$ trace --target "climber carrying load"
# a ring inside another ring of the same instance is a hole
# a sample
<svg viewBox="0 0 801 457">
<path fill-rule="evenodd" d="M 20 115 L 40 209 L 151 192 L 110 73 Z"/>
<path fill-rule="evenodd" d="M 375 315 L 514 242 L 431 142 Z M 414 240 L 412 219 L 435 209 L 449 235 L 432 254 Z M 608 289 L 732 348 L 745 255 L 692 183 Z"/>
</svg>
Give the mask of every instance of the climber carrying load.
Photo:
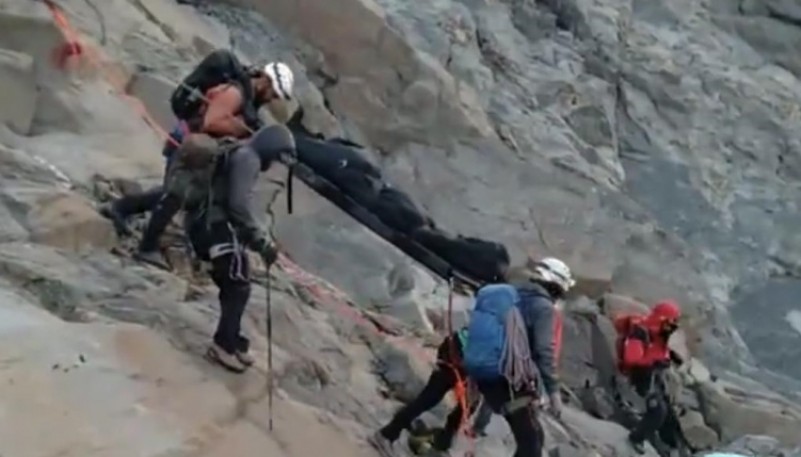
<svg viewBox="0 0 801 457">
<path fill-rule="evenodd" d="M 291 99 L 295 76 L 286 64 L 278 62 L 269 63 L 263 67 L 244 67 L 234 54 L 227 50 L 217 50 L 208 55 L 178 86 L 171 97 L 171 108 L 179 121 L 166 142 L 163 150 L 168 170 L 176 148 L 187 134 L 197 132 L 206 134 L 214 138 L 244 139 L 261 126 L 257 113 L 260 107 L 274 100 L 286 100 Z M 118 232 L 122 235 L 131 234 L 126 222 L 129 216 L 153 210 L 135 256 L 141 260 L 165 268 L 158 246 L 158 239 L 183 203 L 178 197 L 166 195 L 162 186 L 157 186 L 142 193 L 123 197 L 101 208 L 101 213 L 112 220 Z"/>
<path fill-rule="evenodd" d="M 183 199 L 186 216 L 185 225 L 191 245 L 198 258 L 211 264 L 211 278 L 218 288 L 221 312 L 216 331 L 206 357 L 231 371 L 241 373 L 254 363 L 249 353 L 249 340 L 241 334 L 241 320 L 251 292 L 250 267 L 244 247 L 249 247 L 260 255 L 267 268 L 277 259 L 277 251 L 252 209 L 251 200 L 260 172 L 267 171 L 274 161 L 295 157 L 295 143 L 291 133 L 283 124 L 261 128 L 244 142 L 219 142 L 206 133 L 190 133 L 176 151 L 165 186 L 167 198 L 178 195 Z"/>
<path fill-rule="evenodd" d="M 487 285 L 478 290 L 468 329 L 464 358 L 465 372 L 477 385 L 479 390 L 493 411 L 504 416 L 516 441 L 515 457 L 541 457 L 544 443 L 544 432 L 538 418 L 538 384 L 541 383 L 550 400 L 550 412 L 557 417 L 561 416 L 562 403 L 557 372 L 557 349 L 561 347 L 560 334 L 557 330 L 557 303 L 575 284 L 570 268 L 561 260 L 554 258 L 543 258 L 530 268 L 513 269 L 508 275 L 508 283 Z"/>
<path fill-rule="evenodd" d="M 683 363 L 680 356 L 670 349 L 668 345 L 670 337 L 678 328 L 678 323 L 681 313 L 677 304 L 671 301 L 664 301 L 655 305 L 649 315 L 626 315 L 616 318 L 614 323 L 618 336 L 617 343 L 618 367 L 620 372 L 626 376 L 638 394 L 644 398 L 646 409 L 638 424 L 629 435 L 629 440 L 633 448 L 640 454 L 645 454 L 644 441 L 649 440 L 662 455 L 666 450 L 658 435 L 669 416 L 670 406 L 663 375 L 673 362 L 678 365 Z"/>
</svg>

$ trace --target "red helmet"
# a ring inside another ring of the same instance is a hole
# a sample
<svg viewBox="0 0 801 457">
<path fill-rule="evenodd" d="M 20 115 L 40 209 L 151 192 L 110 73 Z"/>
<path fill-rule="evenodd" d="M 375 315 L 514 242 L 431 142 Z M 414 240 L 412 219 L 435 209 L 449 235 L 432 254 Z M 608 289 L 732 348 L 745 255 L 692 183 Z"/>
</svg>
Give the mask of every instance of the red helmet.
<svg viewBox="0 0 801 457">
<path fill-rule="evenodd" d="M 670 322 L 674 323 L 677 322 L 681 315 L 681 311 L 677 303 L 671 300 L 665 300 L 656 304 L 651 311 L 649 316 L 650 320 L 661 323 L 666 322 Z"/>
</svg>

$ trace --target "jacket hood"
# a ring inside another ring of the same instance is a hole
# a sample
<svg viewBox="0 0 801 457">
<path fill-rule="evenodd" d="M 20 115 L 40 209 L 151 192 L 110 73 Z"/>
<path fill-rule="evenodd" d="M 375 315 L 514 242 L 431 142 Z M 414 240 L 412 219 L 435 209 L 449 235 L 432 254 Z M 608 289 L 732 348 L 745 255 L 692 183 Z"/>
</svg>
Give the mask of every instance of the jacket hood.
<svg viewBox="0 0 801 457">
<path fill-rule="evenodd" d="M 555 300 L 543 285 L 537 282 L 529 281 L 518 281 L 512 283 L 520 292 L 521 294 L 525 294 L 538 295 L 546 298 L 551 301 Z"/>
<path fill-rule="evenodd" d="M 676 322 L 681 316 L 681 312 L 678 304 L 671 300 L 666 300 L 656 304 L 646 319 L 650 324 L 658 326 L 667 321 Z"/>
</svg>

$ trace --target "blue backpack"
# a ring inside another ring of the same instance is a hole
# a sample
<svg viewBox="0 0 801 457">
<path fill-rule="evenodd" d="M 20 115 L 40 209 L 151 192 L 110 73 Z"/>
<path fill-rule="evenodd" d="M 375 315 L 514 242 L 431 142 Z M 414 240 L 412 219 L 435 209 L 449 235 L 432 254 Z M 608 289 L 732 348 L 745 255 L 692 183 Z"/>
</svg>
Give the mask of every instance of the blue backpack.
<svg viewBox="0 0 801 457">
<path fill-rule="evenodd" d="M 506 314 L 519 305 L 520 297 L 516 288 L 508 284 L 495 284 L 483 287 L 478 292 L 475 299 L 475 306 L 468 326 L 466 342 L 463 352 L 463 365 L 469 377 L 477 381 L 493 380 L 504 376 L 503 357 L 507 339 L 506 332 Z"/>
</svg>

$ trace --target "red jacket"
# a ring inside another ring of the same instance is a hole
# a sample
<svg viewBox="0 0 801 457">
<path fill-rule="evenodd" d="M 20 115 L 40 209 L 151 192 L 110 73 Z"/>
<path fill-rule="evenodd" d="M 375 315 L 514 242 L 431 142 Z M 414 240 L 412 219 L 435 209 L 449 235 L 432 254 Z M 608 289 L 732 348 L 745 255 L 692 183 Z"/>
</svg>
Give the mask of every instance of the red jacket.
<svg viewBox="0 0 801 457">
<path fill-rule="evenodd" d="M 617 318 L 614 323 L 618 336 L 617 350 L 619 367 L 621 371 L 626 372 L 633 368 L 650 368 L 661 363 L 667 363 L 671 360 L 671 356 L 665 331 L 666 326 L 676 326 L 680 313 L 678 306 L 672 302 L 663 302 L 656 305 L 648 316 L 629 315 Z"/>
</svg>

